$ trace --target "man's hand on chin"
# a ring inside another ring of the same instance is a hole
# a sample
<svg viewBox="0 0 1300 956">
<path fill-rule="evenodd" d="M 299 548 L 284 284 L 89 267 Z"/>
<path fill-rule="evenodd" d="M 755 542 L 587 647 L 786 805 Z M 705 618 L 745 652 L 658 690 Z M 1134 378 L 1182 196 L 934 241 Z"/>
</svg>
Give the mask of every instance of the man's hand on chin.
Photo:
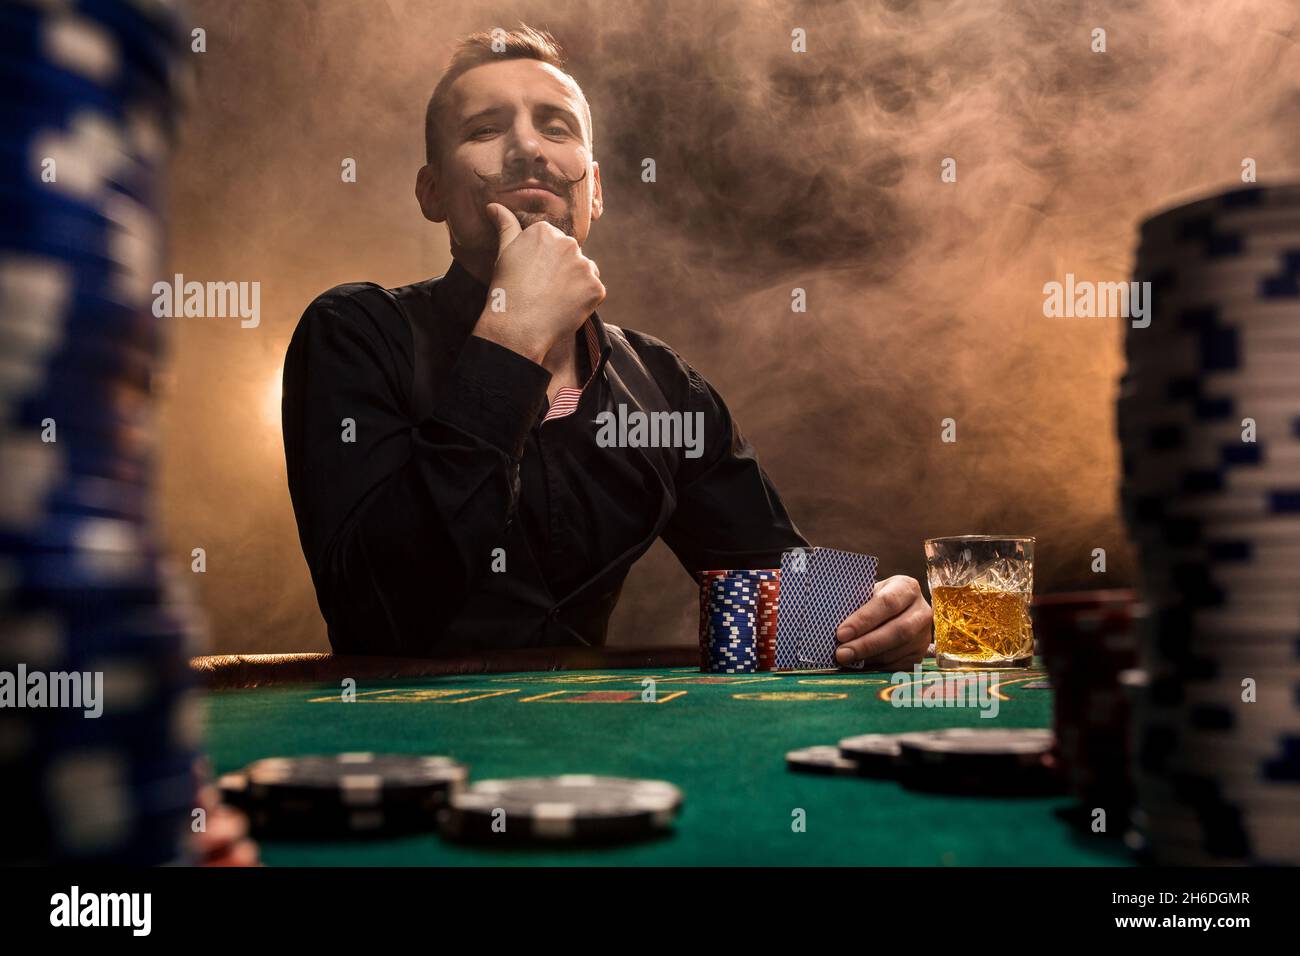
<svg viewBox="0 0 1300 956">
<path fill-rule="evenodd" d="M 886 671 L 905 669 L 922 660 L 931 641 L 932 611 L 922 592 L 919 582 L 912 577 L 896 575 L 878 582 L 870 599 L 841 623 L 835 635 L 840 646 L 836 651 L 836 660 L 843 665 L 864 661 L 867 670 Z"/>
</svg>

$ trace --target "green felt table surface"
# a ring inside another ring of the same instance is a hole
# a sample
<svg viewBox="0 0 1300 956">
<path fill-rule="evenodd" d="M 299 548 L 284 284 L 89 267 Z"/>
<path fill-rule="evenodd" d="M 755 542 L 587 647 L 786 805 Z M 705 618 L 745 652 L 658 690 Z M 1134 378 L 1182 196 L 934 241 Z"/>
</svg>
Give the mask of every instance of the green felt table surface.
<svg viewBox="0 0 1300 956">
<path fill-rule="evenodd" d="M 1130 861 L 1113 839 L 1077 833 L 1054 813 L 1069 804 L 1067 797 L 1005 798 L 936 795 L 909 790 L 892 781 L 800 774 L 786 769 L 785 752 L 858 734 L 961 726 L 1046 727 L 1051 723 L 1051 692 L 1041 669 L 999 674 L 998 715 L 990 720 L 973 707 L 894 707 L 888 674 L 796 673 L 720 676 L 685 668 L 459 675 L 357 684 L 355 702 L 343 701 L 339 685 L 284 686 L 218 691 L 209 695 L 208 750 L 217 773 L 238 769 L 261 757 L 363 750 L 451 755 L 470 764 L 471 780 L 576 772 L 669 780 L 684 790 L 685 801 L 673 834 L 649 843 L 595 849 L 474 847 L 451 844 L 432 834 L 370 841 L 292 842 L 262 840 L 262 858 L 269 865 L 1124 865 Z M 648 681 L 653 681 L 654 702 L 642 700 Z M 802 816 L 802 833 L 791 824 Z"/>
</svg>

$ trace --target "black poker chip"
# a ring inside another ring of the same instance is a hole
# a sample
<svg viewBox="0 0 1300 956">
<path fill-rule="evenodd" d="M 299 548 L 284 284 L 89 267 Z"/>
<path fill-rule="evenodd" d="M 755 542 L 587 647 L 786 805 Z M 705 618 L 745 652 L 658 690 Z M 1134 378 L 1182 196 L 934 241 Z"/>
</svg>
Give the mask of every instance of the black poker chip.
<svg viewBox="0 0 1300 956">
<path fill-rule="evenodd" d="M 260 837 L 285 839 L 384 835 L 435 830 L 439 813 L 467 781 L 468 767 L 448 757 L 363 753 L 345 753 L 336 755 L 267 758 L 251 764 L 243 771 L 223 776 L 218 782 L 224 800 L 247 812 L 254 832 Z"/>
<path fill-rule="evenodd" d="M 982 766 L 1014 767 L 1032 765 L 1051 750 L 1054 740 L 1052 731 L 1045 729 L 950 728 L 941 730 L 900 734 L 898 740 L 901 756 L 913 762 L 932 763 L 950 766 L 965 763 Z"/>
<path fill-rule="evenodd" d="M 854 761 L 841 755 L 839 748 L 827 744 L 799 749 L 788 752 L 785 756 L 787 768 L 793 771 L 812 774 L 850 776 L 860 775 L 859 765 Z"/>
<path fill-rule="evenodd" d="M 570 774 L 556 776 L 481 781 L 453 796 L 442 816 L 441 833 L 450 839 L 502 845 L 630 842 L 664 835 L 670 830 L 683 799 L 682 791 L 666 781 Z"/>
<path fill-rule="evenodd" d="M 1042 795 L 1059 792 L 1061 785 L 1052 756 L 1055 735 L 1048 729 L 998 729 L 952 728 L 944 730 L 903 734 L 898 737 L 900 774 L 905 785 L 914 789 L 950 793 L 1016 796 Z"/>
<path fill-rule="evenodd" d="M 859 775 L 881 777 L 893 777 L 898 774 L 900 761 L 899 734 L 866 734 L 843 739 L 838 744 L 839 755 L 855 763 Z"/>
</svg>

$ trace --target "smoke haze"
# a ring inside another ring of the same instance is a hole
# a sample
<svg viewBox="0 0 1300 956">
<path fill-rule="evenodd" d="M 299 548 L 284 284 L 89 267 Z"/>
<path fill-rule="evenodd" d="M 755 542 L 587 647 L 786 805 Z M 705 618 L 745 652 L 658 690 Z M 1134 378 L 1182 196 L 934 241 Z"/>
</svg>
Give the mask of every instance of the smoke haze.
<svg viewBox="0 0 1300 956">
<path fill-rule="evenodd" d="M 357 0 L 282 0 L 254 5 L 191 0 L 192 20 L 208 34 L 173 176 L 171 270 L 195 281 L 260 281 L 263 321 L 251 330 L 230 319 L 175 319 L 165 402 L 164 518 L 171 551 L 188 566 L 194 547 L 208 555 L 198 588 L 211 616 L 215 653 L 327 649 L 287 494 L 279 420 L 279 368 L 300 313 L 320 291 L 347 280 L 397 286 L 443 273 L 449 262 L 446 228 L 423 220 L 412 193 L 423 155 L 423 109 L 456 38 L 475 30 L 526 23 L 554 31 L 591 103 L 607 208 L 585 246 L 609 291 L 601 317 L 664 338 L 719 388 L 803 532 L 814 543 L 878 554 L 882 572 L 923 576 L 922 540 L 931 535 L 1004 531 L 1038 536 L 1037 591 L 1129 585 L 1134 567 L 1117 512 L 1118 451 L 1112 429 L 1123 319 L 1044 319 L 1042 285 L 1070 273 L 1099 282 L 1127 279 L 1138 221 L 1153 209 L 1205 190 L 1239 184 L 1242 160 L 1255 159 L 1262 182 L 1296 177 L 1300 140 L 1300 9 L 1290 0 L 1075 2 L 992 0 L 490 4 Z M 694 641 L 694 586 L 660 543 L 632 572 L 611 630 L 611 645 Z M 1107 574 L 1090 572 L 1094 547 L 1107 550 Z M 807 31 L 807 53 L 791 52 L 793 29 Z M 791 312 L 793 289 L 806 290 L 807 313 Z M 341 182 L 343 159 L 356 159 L 357 182 Z M 957 442 L 940 441 L 943 419 L 956 420 Z M 957 182 L 940 182 L 944 159 L 956 160 Z M 1093 29 L 1106 30 L 1106 53 L 1091 52 Z M 654 159 L 657 182 L 642 182 L 644 159 Z"/>
</svg>

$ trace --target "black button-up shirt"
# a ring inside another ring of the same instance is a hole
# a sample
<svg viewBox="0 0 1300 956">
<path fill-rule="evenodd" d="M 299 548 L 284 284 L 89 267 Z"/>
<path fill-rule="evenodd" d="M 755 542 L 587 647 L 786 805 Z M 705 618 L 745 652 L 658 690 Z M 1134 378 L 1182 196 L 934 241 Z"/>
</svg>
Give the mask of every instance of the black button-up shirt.
<svg viewBox="0 0 1300 956">
<path fill-rule="evenodd" d="M 546 403 L 550 372 L 510 350 L 471 333 L 486 302 L 488 289 L 455 261 L 445 276 L 390 291 L 369 283 L 333 288 L 308 306 L 286 355 L 282 412 L 289 486 L 303 548 L 335 652 L 423 655 L 462 649 L 604 642 L 606 625 L 629 567 L 660 536 L 688 569 L 777 566 L 783 548 L 806 545 L 718 393 L 670 348 L 654 337 L 606 325 L 596 313 L 575 336 L 582 393 L 557 396 L 554 411 Z M 695 414 L 703 424 L 702 455 L 689 458 L 683 448 L 605 447 L 597 440 L 600 413 L 616 414 L 629 412 Z"/>
</svg>

